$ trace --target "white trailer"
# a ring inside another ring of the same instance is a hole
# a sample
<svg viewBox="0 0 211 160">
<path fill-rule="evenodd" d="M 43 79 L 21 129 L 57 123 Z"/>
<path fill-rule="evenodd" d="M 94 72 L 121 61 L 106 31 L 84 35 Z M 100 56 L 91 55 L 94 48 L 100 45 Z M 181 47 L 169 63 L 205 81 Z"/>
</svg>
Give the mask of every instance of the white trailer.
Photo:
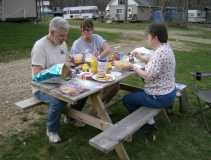
<svg viewBox="0 0 211 160">
<path fill-rule="evenodd" d="M 95 19 L 99 17 L 98 12 L 98 7 L 96 6 L 78 6 L 76 7 L 67 7 L 63 8 L 63 15 L 64 19 L 83 19 L 87 18 L 91 19 Z"/>
<path fill-rule="evenodd" d="M 188 22 L 193 22 L 194 23 L 195 22 L 202 23 L 206 21 L 206 12 L 202 10 L 188 10 Z"/>
<path fill-rule="evenodd" d="M 12 20 L 17 19 L 34 19 L 38 17 L 37 5 L 37 1 L 39 0 L 0 0 L 0 21 Z"/>
</svg>

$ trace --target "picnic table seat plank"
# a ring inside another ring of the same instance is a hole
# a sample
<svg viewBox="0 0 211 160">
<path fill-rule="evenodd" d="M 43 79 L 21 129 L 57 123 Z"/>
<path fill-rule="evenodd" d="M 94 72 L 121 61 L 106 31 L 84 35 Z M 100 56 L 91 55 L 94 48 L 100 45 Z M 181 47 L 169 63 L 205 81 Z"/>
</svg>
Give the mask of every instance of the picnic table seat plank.
<svg viewBox="0 0 211 160">
<path fill-rule="evenodd" d="M 140 108 L 123 119 L 117 123 L 112 126 L 113 127 L 108 128 L 101 133 L 89 140 L 89 144 L 94 147 L 98 149 L 103 152 L 107 153 L 113 150 L 115 146 L 122 142 L 123 140 L 134 133 L 141 127 L 145 124 L 146 124 L 148 120 L 158 114 L 160 111 L 159 109 L 155 109 L 143 107 Z"/>
<path fill-rule="evenodd" d="M 41 103 L 41 101 L 35 97 L 33 96 L 29 98 L 21 101 L 16 102 L 15 105 L 16 105 L 22 109 L 27 109 L 36 105 L 40 103 Z"/>
</svg>

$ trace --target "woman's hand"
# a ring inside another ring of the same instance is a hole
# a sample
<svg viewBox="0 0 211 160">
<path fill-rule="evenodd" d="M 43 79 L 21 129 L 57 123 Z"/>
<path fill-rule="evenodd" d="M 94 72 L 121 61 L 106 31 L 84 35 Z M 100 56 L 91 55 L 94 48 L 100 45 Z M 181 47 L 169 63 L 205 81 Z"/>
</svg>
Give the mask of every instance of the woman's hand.
<svg viewBox="0 0 211 160">
<path fill-rule="evenodd" d="M 140 68 L 136 65 L 135 64 L 131 64 L 131 67 L 137 75 L 138 75 L 142 78 L 146 80 L 146 78 L 147 80 L 149 76 L 147 72 L 144 70 Z"/>
</svg>

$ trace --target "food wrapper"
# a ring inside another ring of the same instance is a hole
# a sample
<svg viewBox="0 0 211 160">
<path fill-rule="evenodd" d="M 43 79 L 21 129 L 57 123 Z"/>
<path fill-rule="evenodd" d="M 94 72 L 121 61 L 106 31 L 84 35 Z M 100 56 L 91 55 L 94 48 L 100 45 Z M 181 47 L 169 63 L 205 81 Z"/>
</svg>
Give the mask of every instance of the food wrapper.
<svg viewBox="0 0 211 160">
<path fill-rule="evenodd" d="M 55 64 L 57 65 L 53 65 L 53 66 L 38 73 L 32 76 L 32 80 L 35 81 L 39 82 L 42 81 L 55 77 L 61 76 L 65 78 L 66 77 L 70 75 L 70 71 L 67 65 L 65 64 Z"/>
<path fill-rule="evenodd" d="M 88 90 L 80 81 L 69 81 L 68 83 L 61 86 L 60 87 L 60 91 L 63 93 L 73 96 L 75 96 L 79 94 Z"/>
</svg>

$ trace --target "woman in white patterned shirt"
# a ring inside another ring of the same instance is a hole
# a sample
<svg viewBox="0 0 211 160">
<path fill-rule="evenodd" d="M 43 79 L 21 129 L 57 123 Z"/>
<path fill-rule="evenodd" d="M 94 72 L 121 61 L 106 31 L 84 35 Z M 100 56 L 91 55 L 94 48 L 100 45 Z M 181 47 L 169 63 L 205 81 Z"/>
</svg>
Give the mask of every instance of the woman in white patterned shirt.
<svg viewBox="0 0 211 160">
<path fill-rule="evenodd" d="M 151 24 L 148 29 L 147 34 L 147 42 L 149 47 L 153 48 L 154 52 L 153 52 L 152 56 L 148 57 L 145 56 L 141 53 L 139 53 L 134 50 L 132 53 L 137 58 L 146 62 L 145 69 L 137 68 L 135 65 L 131 64 L 130 65 L 133 69 L 140 77 L 144 79 L 144 89 L 127 95 L 123 99 L 123 103 L 127 108 L 129 112 L 133 112 L 140 107 L 143 106 L 151 108 L 156 108 L 169 107 L 174 101 L 176 97 L 175 82 L 175 68 L 176 64 L 174 54 L 171 46 L 167 43 L 168 39 L 168 35 L 167 30 L 165 24 Z M 154 124 L 153 118 L 148 124 Z"/>
</svg>

